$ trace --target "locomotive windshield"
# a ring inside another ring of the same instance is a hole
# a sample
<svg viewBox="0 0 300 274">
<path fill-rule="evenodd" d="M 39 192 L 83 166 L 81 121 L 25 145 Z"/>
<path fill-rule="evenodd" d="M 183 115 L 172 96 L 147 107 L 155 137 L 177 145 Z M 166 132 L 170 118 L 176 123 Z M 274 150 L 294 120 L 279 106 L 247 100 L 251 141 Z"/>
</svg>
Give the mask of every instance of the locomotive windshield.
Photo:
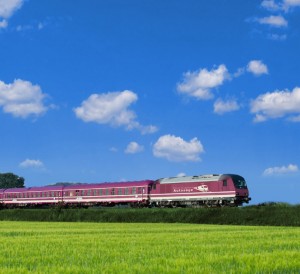
<svg viewBox="0 0 300 274">
<path fill-rule="evenodd" d="M 245 180 L 243 177 L 235 175 L 232 175 L 232 177 L 235 187 L 241 189 L 246 189 L 247 187 Z"/>
</svg>

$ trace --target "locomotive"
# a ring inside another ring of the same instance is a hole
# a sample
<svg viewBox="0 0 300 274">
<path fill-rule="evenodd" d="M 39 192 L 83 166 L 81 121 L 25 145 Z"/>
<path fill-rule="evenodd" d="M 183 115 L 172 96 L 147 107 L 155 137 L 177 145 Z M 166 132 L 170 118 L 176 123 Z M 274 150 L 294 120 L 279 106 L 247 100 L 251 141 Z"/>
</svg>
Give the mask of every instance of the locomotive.
<svg viewBox="0 0 300 274">
<path fill-rule="evenodd" d="M 69 206 L 107 206 L 124 205 L 136 207 L 182 207 L 191 206 L 195 207 L 200 206 L 239 206 L 249 202 L 251 200 L 245 179 L 242 176 L 234 174 L 212 174 L 208 175 L 190 176 L 164 178 L 156 180 L 149 180 L 125 182 L 86 184 L 80 184 L 64 186 L 51 186 L 22 188 L 0 189 L 0 205 L 3 207 L 16 207 L 62 205 Z"/>
</svg>

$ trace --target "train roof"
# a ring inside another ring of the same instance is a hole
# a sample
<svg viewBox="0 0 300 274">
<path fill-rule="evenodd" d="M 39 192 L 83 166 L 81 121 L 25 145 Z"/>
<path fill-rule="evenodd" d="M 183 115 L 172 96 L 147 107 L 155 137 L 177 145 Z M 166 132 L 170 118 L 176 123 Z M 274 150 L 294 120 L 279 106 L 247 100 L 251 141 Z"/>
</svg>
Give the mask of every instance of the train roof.
<svg viewBox="0 0 300 274">
<path fill-rule="evenodd" d="M 42 187 L 38 187 L 20 188 L 14 188 L 4 189 L 3 192 L 8 193 L 14 193 L 31 192 L 49 191 L 62 191 L 62 186 L 46 186 Z"/>
<path fill-rule="evenodd" d="M 154 181 L 150 180 L 143 180 L 141 181 L 119 182 L 112 182 L 88 184 L 77 184 L 65 186 L 59 186 L 55 185 L 51 186 L 34 187 L 24 188 L 16 188 L 2 189 L 1 188 L 0 193 L 6 192 L 4 193 L 11 193 L 32 192 L 37 192 L 58 191 L 79 190 L 105 188 L 131 187 L 144 187 L 148 185 L 152 182 Z"/>
<path fill-rule="evenodd" d="M 164 178 L 157 180 L 162 184 L 180 183 L 191 182 L 206 182 L 217 181 L 221 178 L 220 177 L 224 175 L 225 174 L 208 174 L 206 175 L 187 176 L 178 177 L 174 177 Z"/>
<path fill-rule="evenodd" d="M 64 190 L 78 190 L 103 188 L 116 187 L 114 188 L 123 187 L 143 187 L 147 185 L 153 181 L 149 180 L 144 180 L 142 181 L 123 182 L 112 182 L 100 183 L 88 184 L 72 185 L 64 186 Z"/>
</svg>

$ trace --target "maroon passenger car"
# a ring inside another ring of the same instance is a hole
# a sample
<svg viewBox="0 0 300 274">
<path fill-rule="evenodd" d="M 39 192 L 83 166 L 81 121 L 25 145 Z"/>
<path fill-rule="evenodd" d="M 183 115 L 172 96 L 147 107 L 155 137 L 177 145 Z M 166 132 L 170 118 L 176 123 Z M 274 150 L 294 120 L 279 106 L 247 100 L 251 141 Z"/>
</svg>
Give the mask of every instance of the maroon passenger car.
<svg viewBox="0 0 300 274">
<path fill-rule="evenodd" d="M 82 184 L 66 186 L 51 186 L 43 187 L 21 188 L 2 189 L 0 192 L 0 203 L 9 207 L 18 206 L 48 205 L 61 203 L 68 205 L 106 205 L 125 204 L 138 205 L 147 204 L 149 200 L 149 185 L 153 182 L 149 180 L 134 182 L 112 183 L 88 184 Z"/>
</svg>

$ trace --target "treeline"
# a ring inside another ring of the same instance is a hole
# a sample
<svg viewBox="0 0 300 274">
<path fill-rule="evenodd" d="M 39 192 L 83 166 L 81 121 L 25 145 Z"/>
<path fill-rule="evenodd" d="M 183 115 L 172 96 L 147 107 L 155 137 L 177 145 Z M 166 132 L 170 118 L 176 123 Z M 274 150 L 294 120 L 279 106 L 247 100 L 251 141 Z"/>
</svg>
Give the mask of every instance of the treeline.
<svg viewBox="0 0 300 274">
<path fill-rule="evenodd" d="M 12 173 L 0 173 L 0 189 L 15 188 L 20 188 L 24 187 L 25 178 L 24 180 L 24 178 Z"/>
<path fill-rule="evenodd" d="M 85 209 L 81 208 L 69 209 L 60 208 L 42 209 L 13 209 L 0 211 L 0 220 L 5 221 L 38 221 L 73 222 L 115 222 L 138 223 L 183 223 L 206 224 L 237 225 L 252 225 L 275 226 L 300 226 L 300 205 L 276 204 L 266 204 L 262 205 L 233 208 L 145 208 L 141 209 L 123 208 L 91 208 Z"/>
</svg>

